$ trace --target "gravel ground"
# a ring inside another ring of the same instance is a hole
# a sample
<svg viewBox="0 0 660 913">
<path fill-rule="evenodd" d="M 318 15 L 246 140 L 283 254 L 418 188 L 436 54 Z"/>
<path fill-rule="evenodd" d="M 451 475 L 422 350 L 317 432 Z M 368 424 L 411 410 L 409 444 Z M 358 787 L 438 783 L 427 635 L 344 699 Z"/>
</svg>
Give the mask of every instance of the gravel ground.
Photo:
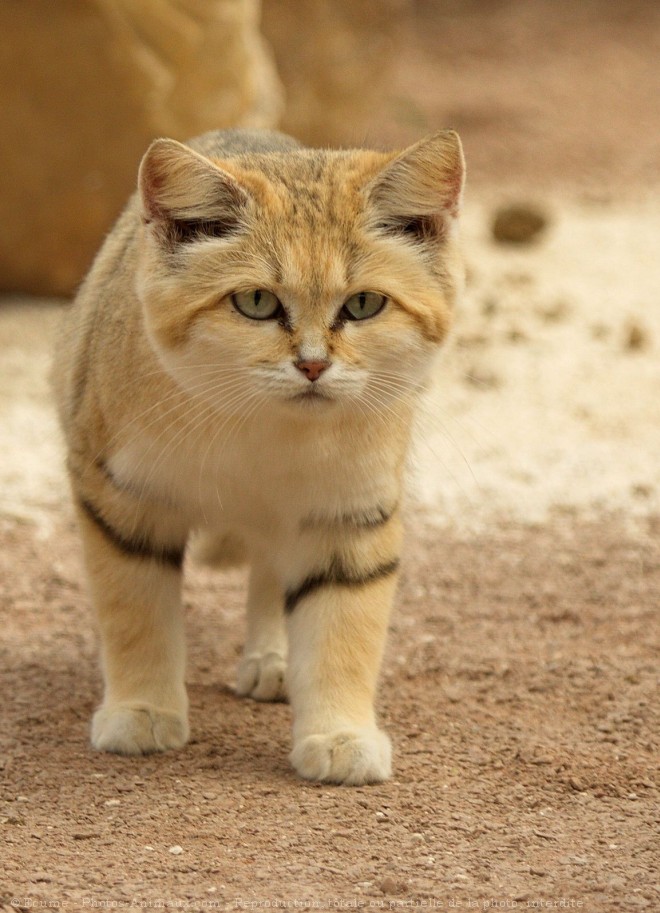
<svg viewBox="0 0 660 913">
<path fill-rule="evenodd" d="M 4 580 L 9 580 L 12 611 L 5 613 L 2 684 L 8 726 L 2 738 L 3 790 L 1 809 L 5 900 L 22 909 L 67 902 L 71 908 L 113 906 L 258 907 L 281 905 L 462 907 L 506 904 L 520 908 L 658 909 L 652 873 L 658 869 L 656 768 L 658 755 L 657 660 L 650 637 L 660 586 L 657 522 L 648 526 L 649 540 L 630 539 L 616 517 L 593 524 L 565 514 L 550 525 L 515 525 L 467 538 L 418 527 L 411 537 L 383 676 L 380 710 L 396 749 L 394 779 L 382 786 L 352 789 L 299 782 L 289 767 L 289 707 L 239 700 L 229 688 L 240 646 L 243 577 L 192 570 L 187 591 L 192 742 L 183 752 L 128 760 L 91 752 L 88 742 L 88 718 L 99 695 L 95 642 L 79 571 L 74 530 L 66 523 L 45 545 L 18 526 L 3 526 L 0 555 Z"/>
</svg>

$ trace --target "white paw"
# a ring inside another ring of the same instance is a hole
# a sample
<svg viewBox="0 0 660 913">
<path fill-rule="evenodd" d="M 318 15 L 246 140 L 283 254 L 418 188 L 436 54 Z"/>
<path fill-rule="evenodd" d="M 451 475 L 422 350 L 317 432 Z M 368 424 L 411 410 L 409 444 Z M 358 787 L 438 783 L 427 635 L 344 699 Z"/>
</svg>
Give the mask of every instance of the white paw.
<svg viewBox="0 0 660 913">
<path fill-rule="evenodd" d="M 99 708 L 92 720 L 92 744 L 96 749 L 120 754 L 133 755 L 144 754 L 182 747 L 188 739 L 189 729 L 185 715 L 144 704 L 121 703 Z"/>
<path fill-rule="evenodd" d="M 383 781 L 391 775 L 391 745 L 388 736 L 374 727 L 307 736 L 296 742 L 290 757 L 295 770 L 306 779 L 352 785 L 360 785 Z"/>
<path fill-rule="evenodd" d="M 239 666 L 236 689 L 237 693 L 242 696 L 249 696 L 256 700 L 263 701 L 277 701 L 286 700 L 285 676 L 286 672 L 286 660 L 280 653 L 271 652 L 263 655 L 255 654 L 244 656 Z"/>
</svg>

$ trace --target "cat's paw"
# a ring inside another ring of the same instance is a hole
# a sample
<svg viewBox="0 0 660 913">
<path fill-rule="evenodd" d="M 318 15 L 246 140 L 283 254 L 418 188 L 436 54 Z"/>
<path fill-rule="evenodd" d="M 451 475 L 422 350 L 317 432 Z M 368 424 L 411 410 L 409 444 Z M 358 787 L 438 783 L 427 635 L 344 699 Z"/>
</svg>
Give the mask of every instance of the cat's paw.
<svg viewBox="0 0 660 913">
<path fill-rule="evenodd" d="M 286 659 L 280 654 L 276 652 L 270 652 L 265 654 L 251 654 L 243 657 L 239 666 L 237 679 L 236 692 L 241 696 L 249 696 L 258 701 L 281 701 L 287 699 L 285 682 L 286 668 Z"/>
<path fill-rule="evenodd" d="M 391 744 L 387 735 L 376 728 L 340 730 L 332 733 L 309 735 L 296 742 L 290 757 L 294 767 L 301 776 L 307 779 L 355 786 L 383 781 L 391 775 Z"/>
<path fill-rule="evenodd" d="M 178 748 L 184 745 L 188 738 L 189 730 L 185 715 L 160 709 L 146 704 L 119 704 L 100 707 L 93 717 L 91 738 L 93 746 L 98 750 L 129 755 L 138 755 Z"/>
</svg>

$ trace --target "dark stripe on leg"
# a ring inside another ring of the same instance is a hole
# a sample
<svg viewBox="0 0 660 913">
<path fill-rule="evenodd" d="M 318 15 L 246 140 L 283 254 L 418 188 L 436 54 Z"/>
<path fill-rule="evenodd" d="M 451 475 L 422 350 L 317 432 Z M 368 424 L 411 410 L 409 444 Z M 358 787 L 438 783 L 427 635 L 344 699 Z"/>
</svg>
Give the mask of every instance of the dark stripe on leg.
<svg viewBox="0 0 660 913">
<path fill-rule="evenodd" d="M 181 569 L 184 556 L 184 548 L 179 549 L 155 546 L 143 539 L 130 539 L 126 538 L 109 524 L 91 503 L 81 498 L 79 504 L 85 514 L 117 549 L 130 557 L 153 560 L 169 565 L 177 569 Z"/>
<path fill-rule="evenodd" d="M 396 571 L 399 565 L 399 559 L 394 559 L 376 567 L 370 571 L 361 574 L 354 572 L 348 571 L 335 560 L 328 571 L 307 577 L 300 585 L 293 589 L 288 590 L 285 595 L 285 611 L 291 613 L 299 602 L 319 589 L 329 586 L 350 587 L 359 587 L 390 575 Z"/>
</svg>

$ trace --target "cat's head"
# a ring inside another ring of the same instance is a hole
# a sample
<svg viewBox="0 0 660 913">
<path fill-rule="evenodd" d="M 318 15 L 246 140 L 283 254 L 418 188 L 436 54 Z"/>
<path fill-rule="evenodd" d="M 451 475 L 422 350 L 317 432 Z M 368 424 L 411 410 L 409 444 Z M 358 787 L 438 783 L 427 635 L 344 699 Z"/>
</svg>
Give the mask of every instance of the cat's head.
<svg viewBox="0 0 660 913">
<path fill-rule="evenodd" d="M 462 282 L 462 267 L 457 250 L 456 228 L 464 179 L 464 165 L 459 136 L 449 131 L 432 136 L 401 152 L 293 150 L 210 159 L 172 140 L 155 140 L 142 161 L 139 182 L 143 222 L 137 285 L 150 338 L 164 366 L 192 394 L 213 402 L 219 409 L 284 408 L 292 415 L 329 414 L 338 406 L 368 413 L 381 411 L 425 384 L 432 355 L 448 332 L 454 300 Z"/>
</svg>

